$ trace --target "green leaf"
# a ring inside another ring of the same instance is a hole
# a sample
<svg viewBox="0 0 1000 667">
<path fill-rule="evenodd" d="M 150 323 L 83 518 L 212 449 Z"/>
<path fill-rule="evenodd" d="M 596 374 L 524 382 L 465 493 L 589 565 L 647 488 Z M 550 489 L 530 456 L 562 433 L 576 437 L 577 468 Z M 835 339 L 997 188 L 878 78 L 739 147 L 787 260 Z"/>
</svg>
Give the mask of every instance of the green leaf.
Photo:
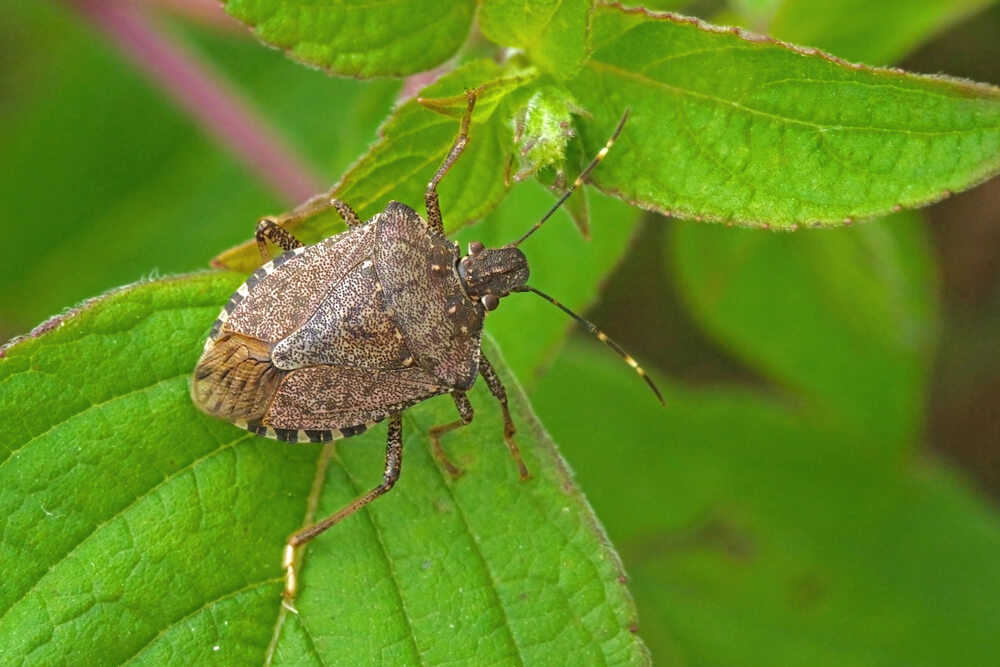
<svg viewBox="0 0 1000 667">
<path fill-rule="evenodd" d="M 482 0 L 479 13 L 479 26 L 485 36 L 498 44 L 524 49 L 534 64 L 544 71 L 560 79 L 568 79 L 574 75 L 587 56 L 590 17 L 593 10 L 593 0 Z"/>
<path fill-rule="evenodd" d="M 921 427 L 930 359 L 937 331 L 933 263 L 922 221 L 911 213 L 874 223 L 833 232 L 805 232 L 785 235 L 685 224 L 673 226 L 668 245 L 678 286 L 703 329 L 749 365 L 798 394 L 806 395 L 812 406 L 840 423 L 854 423 L 865 438 L 850 441 L 857 447 L 872 448 L 871 437 L 886 454 L 896 451 L 890 444 L 908 444 Z"/>
<path fill-rule="evenodd" d="M 594 152 L 606 141 L 624 108 L 633 111 L 619 142 L 593 180 L 602 189 L 645 207 L 685 217 L 788 229 L 800 225 L 836 225 L 934 201 L 989 177 L 1000 169 L 1000 89 L 944 77 L 930 77 L 850 65 L 820 53 L 670 15 L 602 6 L 595 13 L 592 30 L 593 55 L 568 87 L 584 108 L 594 114 L 594 121 L 581 127 L 584 144 Z"/>
<path fill-rule="evenodd" d="M 441 472 L 428 451 L 427 428 L 456 418 L 448 397 L 424 403 L 404 414 L 405 465 L 395 490 L 309 545 L 301 575 L 297 617 L 281 611 L 281 557 L 286 536 L 303 525 L 311 500 L 318 501 L 318 514 L 329 513 L 381 479 L 385 428 L 329 446 L 289 445 L 255 437 L 196 411 L 188 396 L 189 375 L 220 306 L 243 278 L 230 273 L 209 273 L 137 285 L 89 302 L 5 349 L 0 360 L 0 514 L 6 519 L 0 542 L 5 584 L 0 589 L 0 641 L 5 653 L 39 665 L 63 661 L 68 654 L 83 664 L 119 664 L 123 662 L 261 664 L 272 649 L 275 662 L 353 663 L 542 662 L 556 654 L 577 664 L 645 662 L 645 648 L 632 631 L 635 615 L 616 556 L 494 347 L 486 346 L 510 392 L 519 442 L 535 479 L 521 484 L 504 445 L 499 407 L 480 382 L 471 394 L 478 416 L 471 426 L 447 436 L 443 445 L 467 473 L 456 481 Z M 324 450 L 334 454 L 312 493 Z"/>
<path fill-rule="evenodd" d="M 768 33 L 776 37 L 821 48 L 841 57 L 878 65 L 894 63 L 930 37 L 994 4 L 996 0 L 913 0 L 874 3 L 863 0 L 840 0 L 818 3 L 807 0 L 784 0 L 773 14 Z"/>
<path fill-rule="evenodd" d="M 452 56 L 466 40 L 474 18 L 475 4 L 466 0 L 393 0 L 375 3 L 350 0 L 345 2 L 276 0 L 224 0 L 226 12 L 248 25 L 259 39 L 288 52 L 290 56 L 305 63 L 321 66 L 338 75 L 365 77 L 409 75 L 436 67 Z"/>
<path fill-rule="evenodd" d="M 399 107 L 381 128 L 379 141 L 347 172 L 332 190 L 317 197 L 316 201 L 337 197 L 351 205 L 363 220 L 381 211 L 390 200 L 401 201 L 423 213 L 424 192 L 427 184 L 443 160 L 459 132 L 459 122 L 451 116 L 461 117 L 467 105 L 466 89 L 485 88 L 484 103 L 477 106 L 465 151 L 439 185 L 440 202 L 446 230 L 451 231 L 486 215 L 506 194 L 508 187 L 505 176 L 514 139 L 509 121 L 518 89 L 536 76 L 532 71 L 510 64 L 501 67 L 489 61 L 478 60 L 471 62 L 420 92 L 423 99 L 442 114 L 423 107 L 418 100 L 410 100 Z M 344 230 L 344 225 L 334 211 L 327 209 L 288 227 L 304 242 L 311 243 Z M 216 265 L 247 273 L 261 263 L 256 243 L 249 242 L 223 253 L 215 261 Z"/>
<path fill-rule="evenodd" d="M 641 631 L 658 663 L 700 665 L 841 666 L 845 665 L 928 666 L 955 664 L 990 664 L 1000 649 L 994 611 L 1000 594 L 1000 520 L 987 504 L 947 470 L 928 459 L 892 460 L 848 446 L 849 432 L 819 424 L 773 400 L 736 389 L 700 390 L 659 381 L 667 396 L 667 409 L 660 408 L 630 370 L 596 344 L 569 345 L 531 396 L 554 435 L 623 556 L 640 611 Z"/>
</svg>

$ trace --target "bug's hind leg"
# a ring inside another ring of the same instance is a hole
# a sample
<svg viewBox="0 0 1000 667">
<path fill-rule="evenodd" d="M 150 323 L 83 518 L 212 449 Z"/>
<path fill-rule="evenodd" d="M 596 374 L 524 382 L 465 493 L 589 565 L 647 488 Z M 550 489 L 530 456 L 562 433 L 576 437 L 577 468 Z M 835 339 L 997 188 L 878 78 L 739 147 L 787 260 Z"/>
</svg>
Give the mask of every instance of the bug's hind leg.
<svg viewBox="0 0 1000 667">
<path fill-rule="evenodd" d="M 322 194 L 311 199 L 292 211 L 279 216 L 261 219 L 258 224 L 255 236 L 262 258 L 266 260 L 268 256 L 265 240 L 269 241 L 287 251 L 303 246 L 299 240 L 288 231 L 286 227 L 293 225 L 331 208 L 335 209 L 339 216 L 349 228 L 363 225 L 362 221 L 356 212 L 346 203 L 338 199 L 330 198 L 328 194 Z"/>
<path fill-rule="evenodd" d="M 331 199 L 330 204 L 337 212 L 346 225 L 350 228 L 361 226 L 363 222 L 358 215 L 347 203 L 337 199 Z"/>
<path fill-rule="evenodd" d="M 297 586 L 295 566 L 296 549 L 305 544 L 334 525 L 390 490 L 399 478 L 402 458 L 402 423 L 400 415 L 389 415 L 385 466 L 383 479 L 381 483 L 332 515 L 291 535 L 288 539 L 285 550 L 283 565 L 286 571 L 286 582 L 284 594 L 287 604 L 294 598 Z"/>
<path fill-rule="evenodd" d="M 522 458 L 519 447 L 514 439 L 516 430 L 510 413 L 505 389 L 499 377 L 484 354 L 480 360 L 479 371 L 491 392 L 500 404 L 504 422 L 504 437 L 511 455 L 517 467 L 521 480 L 531 479 L 531 475 Z"/>
<path fill-rule="evenodd" d="M 443 221 L 440 209 L 438 195 L 436 188 L 444 176 L 464 150 L 468 141 L 468 133 L 473 110 L 476 102 L 476 92 L 467 90 L 468 102 L 467 109 L 462 119 L 460 132 L 447 155 L 427 186 L 425 193 L 425 202 L 428 218 L 428 224 L 431 229 L 443 234 Z"/>
<path fill-rule="evenodd" d="M 459 420 L 430 428 L 428 433 L 431 440 L 432 452 L 434 456 L 452 477 L 456 478 L 462 474 L 462 470 L 451 462 L 440 443 L 440 437 L 445 434 L 468 424 L 473 420 L 474 410 L 465 393 L 461 391 L 452 391 L 452 397 L 460 416 Z"/>
</svg>

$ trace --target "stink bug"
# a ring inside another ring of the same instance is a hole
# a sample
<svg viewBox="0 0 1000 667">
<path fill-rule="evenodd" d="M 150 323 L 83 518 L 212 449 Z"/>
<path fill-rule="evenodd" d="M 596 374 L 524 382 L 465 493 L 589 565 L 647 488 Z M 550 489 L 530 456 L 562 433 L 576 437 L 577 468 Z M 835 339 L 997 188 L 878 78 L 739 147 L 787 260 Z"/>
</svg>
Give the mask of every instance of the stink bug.
<svg viewBox="0 0 1000 667">
<path fill-rule="evenodd" d="M 335 209 L 347 225 L 347 231 L 307 247 L 271 218 L 259 222 L 255 238 L 266 261 L 268 240 L 284 249 L 284 253 L 256 270 L 232 296 L 214 324 L 194 373 L 191 390 L 194 403 L 206 413 L 228 420 L 260 436 L 291 442 L 324 442 L 360 434 L 372 425 L 388 418 L 386 462 L 382 482 L 333 515 L 290 536 L 285 549 L 286 599 L 295 596 L 294 550 L 392 488 L 400 474 L 402 446 L 401 412 L 432 396 L 450 393 L 461 419 L 430 429 L 433 455 L 453 477 L 461 473 L 442 450 L 439 437 L 472 421 L 473 409 L 466 394 L 480 374 L 502 409 L 505 441 L 523 480 L 530 476 L 518 449 L 504 386 L 480 348 L 484 317 L 512 292 L 532 291 L 562 309 L 611 347 L 643 377 L 662 402 L 659 391 L 635 361 L 593 325 L 527 283 L 530 269 L 518 245 L 535 232 L 582 182 L 607 153 L 624 125 L 626 114 L 607 143 L 556 204 L 519 240 L 500 248 L 485 248 L 480 242 L 469 243 L 469 253 L 462 258 L 458 245 L 445 237 L 436 187 L 466 146 L 475 97 L 471 92 L 459 135 L 425 190 L 426 221 L 405 204 L 391 201 L 383 211 L 364 223 L 348 205 L 334 198 L 323 203 Z"/>
</svg>

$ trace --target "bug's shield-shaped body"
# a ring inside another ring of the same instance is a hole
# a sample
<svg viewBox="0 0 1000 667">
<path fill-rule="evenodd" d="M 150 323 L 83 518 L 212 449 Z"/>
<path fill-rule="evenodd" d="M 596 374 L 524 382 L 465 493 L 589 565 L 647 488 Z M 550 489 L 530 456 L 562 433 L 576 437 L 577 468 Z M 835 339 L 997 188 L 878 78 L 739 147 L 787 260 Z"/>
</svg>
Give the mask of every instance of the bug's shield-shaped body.
<svg viewBox="0 0 1000 667">
<path fill-rule="evenodd" d="M 478 375 L 484 308 L 466 296 L 456 271 L 459 247 L 428 227 L 413 209 L 392 201 L 385 210 L 364 224 L 311 246 L 295 248 L 260 268 L 235 292 L 215 323 L 196 370 L 192 388 L 193 400 L 206 412 L 233 422 L 257 434 L 288 441 L 323 441 L 352 435 L 430 396 L 471 387 Z"/>
</svg>

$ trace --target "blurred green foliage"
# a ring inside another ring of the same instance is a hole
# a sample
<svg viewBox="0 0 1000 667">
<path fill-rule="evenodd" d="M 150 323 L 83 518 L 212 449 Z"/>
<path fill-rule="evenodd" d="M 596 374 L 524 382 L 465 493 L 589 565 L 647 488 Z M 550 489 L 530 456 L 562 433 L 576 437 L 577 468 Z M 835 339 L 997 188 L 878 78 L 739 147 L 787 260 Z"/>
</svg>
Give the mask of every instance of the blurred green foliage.
<svg viewBox="0 0 1000 667">
<path fill-rule="evenodd" d="M 662 411 L 632 372 L 594 342 L 562 342 L 570 325 L 559 312 L 526 294 L 504 302 L 488 324 L 563 452 L 625 561 L 640 613 L 640 633 L 661 665 L 890 665 L 989 664 L 1000 650 L 995 601 L 1000 598 L 1000 524 L 995 508 L 971 491 L 966 482 L 925 452 L 926 400 L 940 321 L 935 258 L 921 215 L 911 214 L 844 230 L 786 236 L 670 222 L 663 252 L 668 270 L 651 278 L 676 293 L 707 341 L 725 358 L 752 373 L 752 383 L 711 387 L 669 382 L 669 409 Z M 4 243 L 0 245 L 0 338 L 12 337 L 73 302 L 154 272 L 169 273 L 199 269 L 224 248 L 248 239 L 257 217 L 290 208 L 180 113 L 102 37 L 60 4 L 14 4 L 0 28 L 0 200 L 4 205 Z M 165 27 L 233 81 L 287 139 L 289 147 L 331 185 L 375 139 L 375 129 L 393 107 L 400 84 L 339 79 L 301 67 L 235 32 L 174 18 Z M 736 0 L 722 9 L 724 18 L 793 42 L 825 47 L 850 60 L 887 64 L 989 2 L 943 2 L 859 3 Z M 622 260 L 636 224 L 637 211 L 591 192 L 593 240 L 586 246 L 562 213 L 527 248 L 538 286 L 579 310 L 596 300 L 605 279 Z M 532 222 L 551 200 L 536 185 L 522 184 L 480 225 L 461 231 L 460 239 L 504 243 Z M 640 305 L 629 322 L 615 323 L 625 340 L 642 337 L 646 312 L 661 309 L 659 302 L 631 294 Z M 377 470 L 378 446 L 356 454 Z M 290 465 L 311 466 L 296 452 L 282 455 Z M 627 263 L 620 272 L 648 273 L 646 266 Z M 7 392 L 3 401 L 25 400 Z M 684 2 L 657 2 L 678 9 Z"/>
<path fill-rule="evenodd" d="M 700 389 L 678 385 L 669 387 L 666 415 L 648 400 L 645 390 L 594 345 L 581 342 L 566 347 L 532 396 L 537 409 L 575 469 L 580 482 L 622 554 L 640 610 L 640 632 L 660 664 L 705 665 L 907 665 L 990 664 L 999 646 L 995 610 L 1000 581 L 1000 527 L 995 513 L 944 468 L 921 459 L 913 447 L 888 458 L 870 438 L 862 449 L 852 426 L 820 420 L 799 408 L 795 397 L 732 388 Z"/>
<path fill-rule="evenodd" d="M 283 201 L 180 112 L 98 32 L 57 2 L 21 3 L 8 8 L 0 32 L 6 55 L 2 72 L 6 100 L 0 105 L 0 199 L 4 204 L 5 243 L 0 244 L 0 337 L 23 333 L 43 319 L 87 297 L 154 272 L 165 274 L 202 268 L 222 249 L 249 238 L 258 217 L 282 212 L 298 202 Z M 295 152 L 331 183 L 368 147 L 379 124 L 391 108 L 400 85 L 390 81 L 369 83 L 333 78 L 297 65 L 239 33 L 187 23 L 171 23 L 167 28 L 230 78 L 277 127 Z"/>
</svg>

